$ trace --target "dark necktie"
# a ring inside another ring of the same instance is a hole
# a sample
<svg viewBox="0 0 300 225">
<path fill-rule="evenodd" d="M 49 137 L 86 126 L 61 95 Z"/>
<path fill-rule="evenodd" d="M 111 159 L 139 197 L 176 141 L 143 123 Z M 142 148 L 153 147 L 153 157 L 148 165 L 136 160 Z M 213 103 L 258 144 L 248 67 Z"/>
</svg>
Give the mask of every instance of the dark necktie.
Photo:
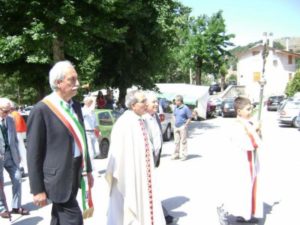
<svg viewBox="0 0 300 225">
<path fill-rule="evenodd" d="M 150 211 L 151 225 L 155 224 L 154 223 L 153 206 L 153 200 L 152 187 L 152 183 L 151 166 L 150 155 L 151 153 L 149 144 L 148 140 L 147 131 L 146 132 L 144 121 L 141 119 L 139 119 L 139 121 L 143 135 L 145 147 L 146 161 L 146 165 L 147 179 L 148 187 L 149 199 Z"/>
<path fill-rule="evenodd" d="M 9 149 L 8 137 L 7 126 L 5 124 L 5 119 L 2 119 L 1 124 L 1 130 L 3 135 L 5 146 L 5 150 L 8 151 Z"/>
</svg>

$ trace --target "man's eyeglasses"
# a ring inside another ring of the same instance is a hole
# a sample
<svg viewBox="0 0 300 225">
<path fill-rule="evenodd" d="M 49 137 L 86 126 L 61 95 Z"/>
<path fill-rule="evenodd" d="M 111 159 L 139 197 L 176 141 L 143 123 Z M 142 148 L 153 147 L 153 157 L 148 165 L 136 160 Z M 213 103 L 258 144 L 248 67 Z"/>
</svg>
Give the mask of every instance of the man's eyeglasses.
<svg viewBox="0 0 300 225">
<path fill-rule="evenodd" d="M 1 108 L 0 109 L 3 113 L 7 114 L 11 111 L 9 110 L 5 110 Z"/>
</svg>

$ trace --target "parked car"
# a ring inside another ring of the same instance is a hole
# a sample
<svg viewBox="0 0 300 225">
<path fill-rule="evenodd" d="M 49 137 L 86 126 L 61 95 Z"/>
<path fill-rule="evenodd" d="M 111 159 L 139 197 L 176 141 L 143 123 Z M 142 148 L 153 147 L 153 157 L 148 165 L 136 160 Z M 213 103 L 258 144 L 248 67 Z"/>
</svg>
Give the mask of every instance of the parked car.
<svg viewBox="0 0 300 225">
<path fill-rule="evenodd" d="M 221 106 L 221 113 L 222 117 L 234 117 L 236 116 L 236 112 L 234 108 L 234 102 L 235 98 L 226 98 L 224 99 L 223 100 Z"/>
<path fill-rule="evenodd" d="M 99 129 L 101 134 L 98 139 L 99 143 L 100 151 L 100 155 L 96 158 L 98 158 L 102 159 L 107 157 L 108 155 L 109 148 L 110 142 L 110 137 L 113 125 L 119 117 L 121 113 L 117 111 L 109 109 L 96 109 L 95 112 L 97 120 L 99 125 Z"/>
<path fill-rule="evenodd" d="M 211 84 L 209 88 L 209 94 L 212 95 L 216 93 L 221 91 L 221 88 L 219 84 L 215 83 L 216 84 Z"/>
<path fill-rule="evenodd" d="M 171 102 L 167 100 L 164 98 L 160 98 L 159 101 L 159 109 L 158 113 L 161 123 L 162 127 L 163 139 L 164 141 L 168 141 L 172 139 L 173 130 L 174 126 L 173 117 L 173 112 L 171 106 Z"/>
<path fill-rule="evenodd" d="M 300 100 L 288 99 L 284 101 L 278 110 L 279 118 L 278 117 L 279 123 L 289 125 L 295 127 L 299 127 L 299 122 L 298 124 L 297 118 L 299 114 L 300 110 Z"/>
<path fill-rule="evenodd" d="M 284 99 L 284 96 L 282 95 L 278 96 L 270 96 L 267 101 L 267 110 L 270 111 L 277 111 L 279 108 Z"/>
<path fill-rule="evenodd" d="M 209 99 L 207 103 L 207 118 L 211 118 L 216 117 L 221 115 L 221 106 L 222 102 L 221 98 L 215 97 L 213 97 Z"/>
</svg>

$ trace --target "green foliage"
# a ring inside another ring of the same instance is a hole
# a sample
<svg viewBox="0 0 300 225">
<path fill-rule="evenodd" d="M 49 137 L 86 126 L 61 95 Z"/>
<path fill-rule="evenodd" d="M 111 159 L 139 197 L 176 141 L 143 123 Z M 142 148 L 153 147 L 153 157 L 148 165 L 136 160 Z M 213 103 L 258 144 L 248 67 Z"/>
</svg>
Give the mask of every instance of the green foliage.
<svg viewBox="0 0 300 225">
<path fill-rule="evenodd" d="M 227 79 L 227 80 L 228 83 L 233 82 L 237 82 L 237 76 L 234 74 L 230 74 L 228 78 Z"/>
<path fill-rule="evenodd" d="M 52 65 L 59 60 L 67 59 L 74 63 L 81 80 L 81 85 L 89 83 L 92 90 L 104 87 L 119 88 L 122 96 L 127 88 L 134 85 L 148 89 L 154 88 L 156 82 L 188 82 L 190 67 L 196 72 L 198 80 L 203 82 L 207 80 L 205 76 L 201 77 L 201 73 L 218 75 L 224 73 L 223 66 L 228 64 L 227 59 L 230 54 L 226 49 L 232 44 L 228 41 L 234 36 L 232 34 L 226 35 L 225 23 L 221 11 L 209 17 L 205 15 L 194 18 L 190 18 L 191 9 L 174 0 L 105 0 L 101 1 L 89 0 L 76 1 L 72 0 L 57 1 L 15 0 L 0 0 L 0 53 L 1 95 L 10 96 L 16 101 L 25 104 L 32 104 L 50 92 L 48 81 L 48 73 Z M 86 91 L 81 91 L 81 96 Z"/>
<path fill-rule="evenodd" d="M 226 64 L 226 59 L 230 54 L 227 48 L 233 44 L 229 40 L 235 36 L 232 34 L 226 34 L 226 29 L 225 22 L 222 16 L 222 11 L 220 11 L 210 17 L 204 15 L 200 16 L 196 19 L 191 17 L 189 22 L 190 30 L 190 35 L 187 42 L 187 46 L 185 51 L 185 55 L 187 59 L 192 59 L 187 61 L 186 67 L 194 68 L 196 72 L 196 83 L 200 85 L 202 73 L 207 74 L 212 74 L 216 76 L 219 74 L 222 65 Z"/>
<path fill-rule="evenodd" d="M 293 78 L 287 85 L 286 90 L 285 92 L 288 97 L 289 97 L 293 96 L 296 92 L 300 92 L 300 70 L 298 70 L 295 74 Z"/>
<path fill-rule="evenodd" d="M 281 42 L 274 41 L 273 46 L 275 49 L 281 50 L 285 50 L 285 46 L 280 43 Z"/>
<path fill-rule="evenodd" d="M 132 1 L 122 0 L 105 0 L 101 1 L 87 0 L 78 1 L 70 0 L 58 1 L 14 0 L 0 0 L 0 73 L 13 76 L 18 86 L 24 85 L 35 89 L 38 93 L 32 101 L 36 101 L 49 92 L 48 83 L 48 71 L 56 60 L 68 59 L 75 64 L 83 84 L 90 83 L 92 88 L 96 88 L 108 86 L 117 87 L 124 89 L 133 85 L 138 85 L 145 88 L 152 88 L 157 80 L 156 75 L 163 74 L 166 69 L 163 63 L 169 61 L 170 48 L 174 45 L 178 28 L 177 25 L 181 23 L 179 9 L 181 4 L 176 1 L 168 0 L 136 0 Z"/>
<path fill-rule="evenodd" d="M 299 70 L 300 70 L 300 58 L 296 58 L 296 69 Z"/>
<path fill-rule="evenodd" d="M 36 99 L 38 94 L 33 88 L 28 87 L 19 84 L 22 83 L 18 80 L 19 76 L 9 76 L 4 74 L 0 74 L 0 96 L 5 96 L 15 102 L 19 105 L 29 104 L 33 104 L 34 103 L 31 99 Z"/>
</svg>

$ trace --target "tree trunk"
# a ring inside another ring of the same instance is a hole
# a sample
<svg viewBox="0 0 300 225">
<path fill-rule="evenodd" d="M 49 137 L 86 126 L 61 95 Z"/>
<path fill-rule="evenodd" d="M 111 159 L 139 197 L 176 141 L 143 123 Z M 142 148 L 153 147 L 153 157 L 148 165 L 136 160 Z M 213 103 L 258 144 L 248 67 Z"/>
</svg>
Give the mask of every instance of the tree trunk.
<svg viewBox="0 0 300 225">
<path fill-rule="evenodd" d="M 225 87 L 225 75 L 222 74 L 221 77 L 221 91 L 224 91 Z"/>
<path fill-rule="evenodd" d="M 202 60 L 200 59 L 196 59 L 196 85 L 201 85 L 202 67 Z"/>
<path fill-rule="evenodd" d="M 125 107 L 125 97 L 127 93 L 127 88 L 125 87 L 119 87 L 119 100 L 118 98 L 119 104 L 120 102 L 122 106 Z"/>
<path fill-rule="evenodd" d="M 53 51 L 53 58 L 54 62 L 57 62 L 65 59 L 64 52 L 64 41 L 58 37 L 52 40 L 54 41 L 52 42 L 53 46 L 52 45 Z"/>
</svg>

